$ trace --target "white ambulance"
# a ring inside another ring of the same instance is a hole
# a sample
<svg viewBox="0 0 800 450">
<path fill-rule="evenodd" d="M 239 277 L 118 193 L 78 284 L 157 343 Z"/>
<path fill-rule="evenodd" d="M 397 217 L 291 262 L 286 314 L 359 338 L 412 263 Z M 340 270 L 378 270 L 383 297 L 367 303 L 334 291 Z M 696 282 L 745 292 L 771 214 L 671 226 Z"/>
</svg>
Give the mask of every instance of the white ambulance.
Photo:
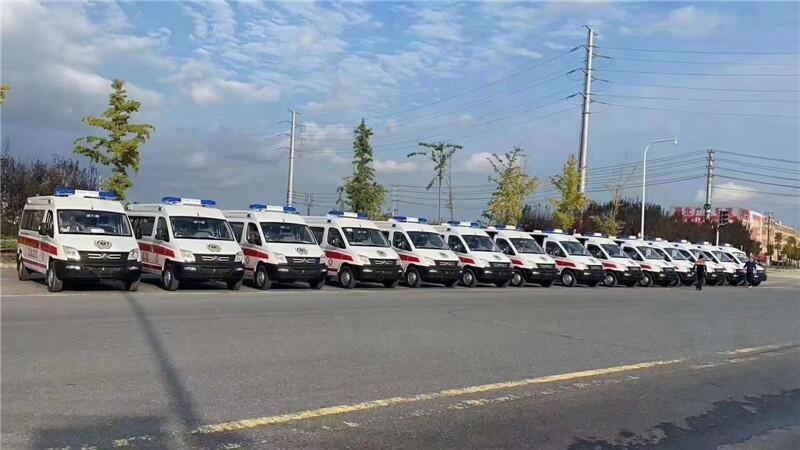
<svg viewBox="0 0 800 450">
<path fill-rule="evenodd" d="M 89 280 L 112 279 L 122 281 L 126 290 L 137 291 L 141 273 L 140 252 L 124 209 L 114 193 L 60 188 L 51 196 L 28 197 L 22 213 L 18 235 L 17 266 L 19 280 L 29 280 L 32 273 L 44 274 L 48 290 L 52 292 L 62 291 L 64 280 Z"/>
<path fill-rule="evenodd" d="M 695 263 L 702 253 L 706 267 L 706 283 L 711 286 L 723 284 L 725 280 L 724 269 L 712 259 L 709 259 L 701 250 L 697 249 L 695 245 L 685 240 L 682 240 L 670 243 L 671 246 L 680 250 L 684 255 L 688 257 L 690 262 Z"/>
<path fill-rule="evenodd" d="M 572 287 L 579 283 L 593 287 L 599 284 L 605 277 L 606 273 L 600 260 L 594 258 L 575 237 L 565 234 L 561 229 L 545 230 L 535 230 L 530 234 L 544 249 L 547 254 L 555 260 L 556 267 L 559 271 L 559 278 L 562 285 Z"/>
<path fill-rule="evenodd" d="M 461 266 L 459 258 L 448 246 L 433 226 L 428 224 L 428 219 L 403 216 L 396 216 L 387 221 L 377 221 L 376 224 L 398 254 L 404 271 L 403 280 L 409 286 L 415 288 L 421 286 L 423 282 L 441 284 L 447 287 L 455 287 L 459 281 L 461 273 Z"/>
<path fill-rule="evenodd" d="M 381 283 L 388 288 L 395 288 L 404 273 L 398 254 L 390 247 L 388 242 L 375 223 L 367 219 L 366 215 L 360 213 L 346 212 L 334 210 L 324 217 L 304 217 L 325 253 L 328 265 L 327 272 L 328 277 L 336 279 L 342 287 L 351 289 L 359 282 L 372 282 Z"/>
<path fill-rule="evenodd" d="M 643 275 L 639 285 L 647 287 L 657 283 L 663 287 L 667 287 L 673 284 L 678 280 L 678 276 L 674 266 L 666 260 L 664 254 L 653 249 L 646 241 L 639 239 L 635 236 L 630 236 L 627 238 L 618 240 L 623 252 L 640 265 L 644 274 Z"/>
<path fill-rule="evenodd" d="M 244 254 L 245 279 L 251 280 L 256 288 L 266 290 L 276 283 L 306 282 L 314 289 L 321 289 L 327 280 L 327 261 L 322 250 L 305 221 L 293 207 L 258 204 L 251 204 L 248 210 L 223 211 Z"/>
<path fill-rule="evenodd" d="M 481 229 L 477 222 L 451 221 L 435 227 L 438 232 L 442 234 L 448 245 L 458 256 L 462 264 L 460 283 L 467 287 L 473 287 L 480 283 L 487 284 L 494 284 L 499 287 L 508 287 L 512 274 L 511 261 L 506 255 L 502 253 L 485 231 Z"/>
<path fill-rule="evenodd" d="M 649 246 L 664 257 L 666 261 L 670 262 L 675 268 L 678 278 L 674 283 L 675 285 L 679 282 L 686 286 L 690 286 L 696 282 L 696 274 L 694 268 L 694 264 L 689 257 L 666 241 L 660 238 L 655 239 L 647 242 Z"/>
<path fill-rule="evenodd" d="M 706 261 L 710 259 L 723 268 L 725 275 L 724 279 L 718 284 L 721 285 L 726 281 L 731 285 L 735 286 L 746 280 L 746 273 L 743 265 L 738 264 L 736 260 L 727 254 L 719 250 L 718 248 L 707 241 L 696 244 L 696 248 L 704 252 Z"/>
<path fill-rule="evenodd" d="M 728 255 L 738 263 L 743 268 L 745 263 L 748 261 L 748 257 L 745 252 L 734 247 L 727 243 L 726 244 L 716 247 L 722 252 Z M 753 285 L 758 286 L 763 281 L 767 281 L 767 274 L 765 268 L 757 263 L 756 266 L 756 271 L 754 274 L 754 278 Z M 746 273 L 743 282 L 746 283 Z"/>
<path fill-rule="evenodd" d="M 241 286 L 244 273 L 243 254 L 225 217 L 213 200 L 208 200 L 174 197 L 164 197 L 161 204 L 130 204 L 126 209 L 138 239 L 142 257 L 143 272 L 160 275 L 162 287 L 167 290 L 177 290 L 181 281 L 200 281 L 215 280 L 224 281 L 230 290 L 238 290 Z"/>
<path fill-rule="evenodd" d="M 515 287 L 520 287 L 528 283 L 536 283 L 544 287 L 550 287 L 558 277 L 555 261 L 545 253 L 541 246 L 526 232 L 514 226 L 501 224 L 485 228 L 486 232 L 491 236 L 500 250 L 509 257 L 512 263 L 513 270 L 510 284 Z"/>
<path fill-rule="evenodd" d="M 592 233 L 587 235 L 573 234 L 584 246 L 591 255 L 600 260 L 605 271 L 605 276 L 602 284 L 608 287 L 613 287 L 618 284 L 622 284 L 628 287 L 633 287 L 642 279 L 643 273 L 640 265 L 631 259 L 628 255 L 624 253 L 620 247 L 614 240 L 616 238 L 600 233 Z"/>
</svg>

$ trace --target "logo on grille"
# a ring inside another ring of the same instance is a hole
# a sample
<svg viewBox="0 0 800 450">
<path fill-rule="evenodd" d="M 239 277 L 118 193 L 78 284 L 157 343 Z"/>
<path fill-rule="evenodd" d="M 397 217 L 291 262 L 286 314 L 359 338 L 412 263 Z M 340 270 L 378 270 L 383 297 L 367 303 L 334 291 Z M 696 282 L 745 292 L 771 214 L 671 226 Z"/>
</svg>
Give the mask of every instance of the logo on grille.
<svg viewBox="0 0 800 450">
<path fill-rule="evenodd" d="M 444 252 L 440 252 L 439 255 L 441 257 L 446 258 L 448 255 Z"/>
<path fill-rule="evenodd" d="M 208 244 L 207 247 L 208 250 L 212 252 L 217 252 L 221 251 L 221 246 L 217 244 Z"/>
<path fill-rule="evenodd" d="M 225 262 L 229 260 L 229 256 L 227 256 L 205 255 L 200 258 L 205 262 Z"/>
<path fill-rule="evenodd" d="M 496 255 L 493 255 L 495 260 L 499 260 L 501 259 L 500 256 L 495 254 Z"/>
<path fill-rule="evenodd" d="M 106 240 L 96 240 L 94 243 L 97 248 L 102 249 L 107 249 L 111 248 L 111 242 Z"/>
<path fill-rule="evenodd" d="M 378 250 L 377 253 L 377 255 L 382 257 L 386 256 L 386 252 L 382 251 L 383 250 Z"/>
<path fill-rule="evenodd" d="M 305 255 L 308 254 L 308 250 L 305 248 L 301 247 L 297 247 L 296 249 L 297 253 L 301 255 Z"/>
</svg>

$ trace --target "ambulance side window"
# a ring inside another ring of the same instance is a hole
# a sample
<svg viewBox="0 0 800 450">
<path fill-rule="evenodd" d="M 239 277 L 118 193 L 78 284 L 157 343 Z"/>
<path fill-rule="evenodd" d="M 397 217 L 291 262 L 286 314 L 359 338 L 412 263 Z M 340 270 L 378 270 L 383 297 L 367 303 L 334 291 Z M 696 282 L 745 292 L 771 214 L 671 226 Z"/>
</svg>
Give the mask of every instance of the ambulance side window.
<svg viewBox="0 0 800 450">
<path fill-rule="evenodd" d="M 155 239 L 167 242 L 169 242 L 169 235 L 166 221 L 164 217 L 158 217 L 158 224 L 156 228 L 156 232 Z"/>
<path fill-rule="evenodd" d="M 155 224 L 155 217 L 146 217 L 136 216 L 131 218 L 131 223 L 135 231 L 137 229 L 141 232 L 141 236 L 145 236 L 149 237 L 152 236 L 153 229 Z"/>
<path fill-rule="evenodd" d="M 455 252 L 462 253 L 466 253 L 466 249 L 463 243 L 457 236 L 452 235 L 448 237 L 447 242 L 450 248 Z"/>
<path fill-rule="evenodd" d="M 43 223 L 45 224 L 45 230 L 47 230 L 47 234 L 50 238 L 54 237 L 53 215 L 52 211 L 48 210 L 47 213 L 46 217 Z"/>
<path fill-rule="evenodd" d="M 38 231 L 39 226 L 42 222 L 44 215 L 44 210 L 32 210 L 34 209 L 24 211 L 23 216 L 20 223 L 20 228 L 33 231 Z"/>
<path fill-rule="evenodd" d="M 345 248 L 344 240 L 340 232 L 335 228 L 329 228 L 328 233 L 328 244 L 340 248 Z"/>
<path fill-rule="evenodd" d="M 546 251 L 548 255 L 559 257 L 565 257 L 565 256 L 559 247 L 555 242 L 549 241 L 546 244 Z"/>
<path fill-rule="evenodd" d="M 247 236 L 247 242 L 254 245 L 262 245 L 262 241 L 257 228 L 254 223 L 248 223 Z"/>
<path fill-rule="evenodd" d="M 640 256 L 638 254 L 633 248 L 629 247 L 623 247 L 623 250 L 627 256 L 634 260 L 641 260 Z"/>
<path fill-rule="evenodd" d="M 235 238 L 237 242 L 241 242 L 244 227 L 244 223 L 242 222 L 229 222 L 229 223 L 234 234 Z"/>
<path fill-rule="evenodd" d="M 381 233 L 383 234 L 387 241 L 391 241 L 390 238 L 390 233 L 388 231 L 382 230 Z"/>
<path fill-rule="evenodd" d="M 403 233 L 395 231 L 393 235 L 392 244 L 395 248 L 410 251 L 411 249 L 410 245 L 405 237 Z"/>
<path fill-rule="evenodd" d="M 495 241 L 497 245 L 503 253 L 509 255 L 513 255 L 515 254 L 512 248 L 508 242 L 504 239 L 500 238 Z"/>
<path fill-rule="evenodd" d="M 589 244 L 586 249 L 595 257 L 599 259 L 606 259 L 606 258 L 601 249 L 597 246 L 593 244 Z"/>
<path fill-rule="evenodd" d="M 323 244 L 324 229 L 323 227 L 310 227 L 311 230 L 318 244 Z"/>
</svg>

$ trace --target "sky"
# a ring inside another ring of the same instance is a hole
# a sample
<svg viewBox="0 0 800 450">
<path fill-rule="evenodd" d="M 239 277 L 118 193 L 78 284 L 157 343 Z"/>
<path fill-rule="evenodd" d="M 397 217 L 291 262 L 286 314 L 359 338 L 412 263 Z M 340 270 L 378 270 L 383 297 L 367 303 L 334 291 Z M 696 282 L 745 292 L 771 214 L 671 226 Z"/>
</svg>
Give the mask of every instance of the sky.
<svg viewBox="0 0 800 450">
<path fill-rule="evenodd" d="M 0 112 L 3 138 L 12 154 L 25 158 L 71 155 L 74 139 L 94 133 L 80 121 L 105 110 L 112 78 L 124 79 L 130 96 L 143 104 L 134 122 L 154 124 L 156 131 L 142 149 L 143 163 L 129 198 L 144 203 L 169 195 L 215 199 L 222 208 L 242 208 L 252 203 L 285 204 L 287 187 L 289 108 L 298 112 L 295 190 L 303 213 L 313 193 L 312 214 L 322 214 L 333 206 L 337 188 L 352 171 L 352 131 L 362 118 L 374 131 L 375 167 L 380 184 L 393 188 L 394 205 L 400 214 L 436 217 L 436 193 L 424 189 L 433 174 L 431 163 L 406 155 L 417 150 L 419 141 L 461 144 L 452 164 L 456 219 L 472 220 L 480 216 L 491 193 L 489 156 L 519 147 L 526 151 L 525 169 L 541 183 L 531 202 L 546 202 L 553 192 L 549 179 L 579 147 L 583 74 L 587 24 L 596 31 L 588 180 L 590 198 L 601 201 L 609 198 L 608 185 L 623 180 L 627 197 L 640 198 L 642 150 L 652 140 L 676 137 L 679 145 L 657 144 L 651 148 L 647 199 L 666 207 L 703 205 L 706 148 L 718 149 L 713 206 L 772 211 L 786 224 L 800 224 L 800 137 L 799 48 L 800 4 L 793 2 L 610 3 L 600 2 L 346 2 L 324 3 L 300 2 L 22 2 L 2 2 L 2 82 L 13 88 Z"/>
</svg>

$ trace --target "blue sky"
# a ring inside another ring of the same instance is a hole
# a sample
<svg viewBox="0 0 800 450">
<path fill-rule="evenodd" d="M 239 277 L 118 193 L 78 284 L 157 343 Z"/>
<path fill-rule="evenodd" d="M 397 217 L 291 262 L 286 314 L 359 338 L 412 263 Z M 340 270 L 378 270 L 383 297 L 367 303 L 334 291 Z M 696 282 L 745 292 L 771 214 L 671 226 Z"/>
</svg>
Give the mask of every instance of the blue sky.
<svg viewBox="0 0 800 450">
<path fill-rule="evenodd" d="M 609 197 L 603 188 L 612 173 L 604 166 L 639 162 L 644 145 L 652 139 L 677 136 L 680 145 L 653 148 L 652 159 L 714 148 L 748 155 L 794 161 L 800 159 L 797 35 L 800 8 L 797 3 L 639 3 L 361 2 L 343 3 L 179 2 L 79 3 L 6 2 L 2 20 L 2 81 L 14 88 L 2 110 L 2 132 L 16 155 L 47 157 L 71 152 L 73 140 L 90 132 L 79 122 L 82 117 L 103 112 L 111 78 L 126 79 L 131 95 L 145 105 L 138 119 L 156 126 L 155 136 L 143 149 L 143 162 L 131 198 L 148 202 L 169 194 L 213 198 L 226 208 L 243 207 L 252 202 L 284 203 L 287 166 L 287 108 L 302 113 L 295 190 L 316 194 L 315 214 L 328 210 L 341 179 L 350 172 L 351 130 L 363 116 L 375 130 L 376 168 L 384 186 L 398 184 L 398 206 L 405 214 L 435 215 L 435 196 L 417 187 L 426 185 L 432 168 L 423 161 L 406 159 L 419 140 L 444 140 L 465 146 L 453 164 L 457 216 L 467 219 L 478 217 L 488 196 L 486 155 L 520 146 L 527 152 L 527 171 L 541 178 L 543 188 L 533 199 L 543 201 L 550 195 L 547 176 L 558 172 L 568 155 L 577 151 L 580 114 L 578 94 L 581 82 L 582 49 L 568 52 L 585 41 L 584 23 L 598 31 L 596 101 L 592 118 L 589 182 L 596 200 Z M 797 189 L 742 180 L 797 186 L 798 164 L 728 155 L 718 180 L 714 206 L 774 210 L 787 223 L 800 223 Z M 705 180 L 694 179 L 648 187 L 648 199 L 666 206 L 700 206 Z M 702 152 L 653 166 L 652 179 L 666 181 L 703 174 Z M 772 165 L 783 168 L 783 180 L 768 178 Z M 634 186 L 640 174 L 624 172 Z M 640 188 L 632 186 L 626 194 L 638 197 Z M 633 51 L 629 49 L 656 49 L 670 52 Z M 760 169 L 737 161 L 761 164 Z"/>
</svg>

